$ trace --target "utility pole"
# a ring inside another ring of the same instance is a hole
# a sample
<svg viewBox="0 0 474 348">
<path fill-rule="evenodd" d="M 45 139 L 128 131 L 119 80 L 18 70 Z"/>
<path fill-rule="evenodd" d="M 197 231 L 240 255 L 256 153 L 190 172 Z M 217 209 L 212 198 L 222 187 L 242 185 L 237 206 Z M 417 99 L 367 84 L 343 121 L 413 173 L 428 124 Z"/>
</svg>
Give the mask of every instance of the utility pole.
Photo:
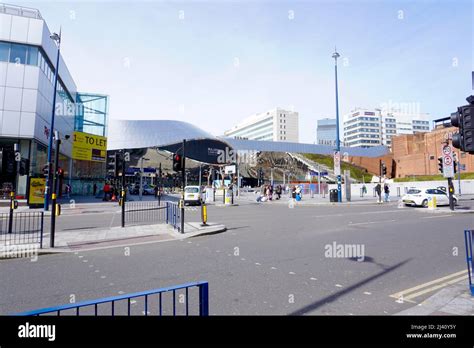
<svg viewBox="0 0 474 348">
<path fill-rule="evenodd" d="M 183 139 L 182 150 L 182 192 L 181 213 L 181 233 L 185 234 L 184 233 L 184 229 L 185 213 L 184 205 L 185 195 L 185 182 L 186 176 L 185 169 L 186 171 L 185 160 L 185 151 L 186 141 L 187 140 Z"/>
<path fill-rule="evenodd" d="M 58 171 L 59 153 L 61 141 L 59 137 L 59 132 L 55 130 L 54 134 L 55 140 L 55 158 L 54 169 L 53 173 L 49 173 L 50 177 L 52 174 L 52 186 L 53 190 L 52 195 L 52 209 L 51 213 L 50 234 L 50 247 L 54 249 L 55 237 L 55 230 L 57 197 L 57 188 L 59 179 L 58 176 Z"/>
<path fill-rule="evenodd" d="M 340 55 L 335 48 L 335 51 L 332 56 L 335 60 L 335 83 L 336 105 L 336 151 L 338 152 L 338 156 L 340 156 L 340 148 L 339 125 L 339 114 L 338 91 L 338 85 L 337 64 L 337 60 L 340 56 Z M 340 169 L 337 178 L 338 201 L 338 202 L 342 202 L 341 176 Z"/>
<path fill-rule="evenodd" d="M 126 153 L 125 148 L 122 152 L 121 165 L 122 163 L 122 176 L 121 185 L 122 183 L 121 193 L 122 197 L 121 202 L 121 217 L 122 227 L 125 227 L 125 212 L 126 198 L 127 200 L 126 193 L 126 159 L 128 156 Z"/>
</svg>

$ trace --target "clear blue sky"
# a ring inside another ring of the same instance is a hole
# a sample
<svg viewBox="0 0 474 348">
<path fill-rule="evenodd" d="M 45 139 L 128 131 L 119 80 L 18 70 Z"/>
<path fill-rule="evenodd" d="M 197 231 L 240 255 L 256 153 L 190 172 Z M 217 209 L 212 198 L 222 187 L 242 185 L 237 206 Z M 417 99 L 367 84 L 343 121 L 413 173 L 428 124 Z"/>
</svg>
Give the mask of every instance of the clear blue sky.
<svg viewBox="0 0 474 348">
<path fill-rule="evenodd" d="M 36 1 L 14 3 L 39 9 L 53 32 L 63 26 L 63 55 L 80 91 L 107 93 L 110 97 L 110 119 L 177 119 L 191 122 L 217 136 L 244 118 L 277 106 L 292 108 L 300 113 L 300 142 L 315 142 L 316 119 L 335 116 L 334 77 L 332 53 L 336 44 L 341 55 L 339 75 L 341 116 L 355 107 L 377 107 L 384 103 L 418 103 L 422 112 L 430 113 L 432 119 L 448 116 L 472 93 L 471 75 L 474 52 L 473 43 L 474 21 L 473 2 L 468 0 L 444 1 L 246 1 L 157 1 L 129 2 L 93 1 L 71 2 Z"/>
</svg>

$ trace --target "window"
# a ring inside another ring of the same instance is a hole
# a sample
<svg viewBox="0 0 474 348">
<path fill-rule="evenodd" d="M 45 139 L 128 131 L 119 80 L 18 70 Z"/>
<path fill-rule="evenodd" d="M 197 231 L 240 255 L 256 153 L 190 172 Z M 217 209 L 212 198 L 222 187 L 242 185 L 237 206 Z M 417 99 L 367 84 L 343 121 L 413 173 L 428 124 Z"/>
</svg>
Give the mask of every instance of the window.
<svg viewBox="0 0 474 348">
<path fill-rule="evenodd" d="M 38 48 L 36 47 L 30 47 L 32 46 L 28 47 L 27 64 L 30 65 L 37 66 L 38 64 Z"/>
<path fill-rule="evenodd" d="M 10 62 L 13 63 L 25 64 L 26 62 L 27 48 L 29 47 L 22 45 L 20 45 L 12 44 L 11 48 L 10 57 Z"/>
<path fill-rule="evenodd" d="M 8 43 L 6 43 L 0 42 L 0 61 L 2 61 L 7 62 L 9 59 L 9 50 L 11 45 Z"/>
</svg>

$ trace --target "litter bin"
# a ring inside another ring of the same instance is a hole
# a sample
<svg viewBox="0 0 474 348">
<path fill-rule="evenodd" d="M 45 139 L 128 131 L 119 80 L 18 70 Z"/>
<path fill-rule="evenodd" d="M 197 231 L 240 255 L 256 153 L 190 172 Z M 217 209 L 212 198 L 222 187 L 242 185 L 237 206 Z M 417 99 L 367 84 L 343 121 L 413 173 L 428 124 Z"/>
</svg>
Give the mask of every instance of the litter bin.
<svg viewBox="0 0 474 348">
<path fill-rule="evenodd" d="M 338 190 L 336 189 L 332 189 L 330 191 L 329 189 L 330 196 L 329 194 L 330 198 L 330 202 L 338 202 Z"/>
</svg>

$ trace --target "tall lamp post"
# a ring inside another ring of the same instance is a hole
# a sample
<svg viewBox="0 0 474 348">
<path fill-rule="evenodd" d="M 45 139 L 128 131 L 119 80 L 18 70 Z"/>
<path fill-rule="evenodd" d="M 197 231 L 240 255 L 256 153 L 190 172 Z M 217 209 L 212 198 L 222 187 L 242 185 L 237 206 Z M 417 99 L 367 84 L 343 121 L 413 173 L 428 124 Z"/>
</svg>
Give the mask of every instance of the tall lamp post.
<svg viewBox="0 0 474 348">
<path fill-rule="evenodd" d="M 60 55 L 61 33 L 61 28 L 59 34 L 53 33 L 50 37 L 57 45 L 57 55 L 55 71 L 54 80 L 54 90 L 52 108 L 51 124 L 50 128 L 49 137 L 48 151 L 47 164 L 47 174 L 45 190 L 44 207 L 45 211 L 49 210 L 49 198 L 52 180 L 52 156 L 53 138 L 54 130 L 55 110 L 56 102 L 57 86 L 59 66 Z"/>
<path fill-rule="evenodd" d="M 339 125 L 339 116 L 338 93 L 338 88 L 337 65 L 337 60 L 340 56 L 336 49 L 332 56 L 335 60 L 335 84 L 336 106 L 336 151 L 338 152 L 338 156 L 340 156 L 340 148 Z M 340 168 L 337 177 L 338 202 L 342 202 L 341 178 L 341 177 Z"/>
</svg>

